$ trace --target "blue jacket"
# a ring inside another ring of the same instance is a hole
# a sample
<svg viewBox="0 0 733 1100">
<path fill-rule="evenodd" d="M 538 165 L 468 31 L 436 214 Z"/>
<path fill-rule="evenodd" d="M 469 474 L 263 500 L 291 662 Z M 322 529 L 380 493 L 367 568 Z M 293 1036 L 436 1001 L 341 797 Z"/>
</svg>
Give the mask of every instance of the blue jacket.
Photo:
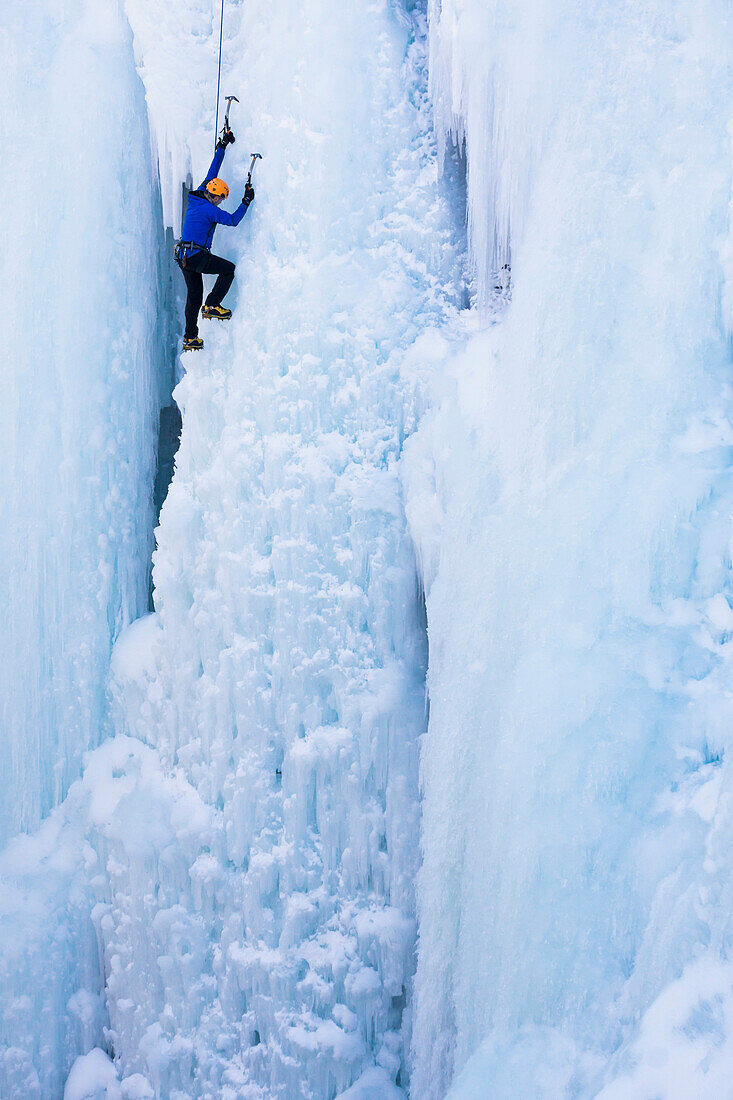
<svg viewBox="0 0 733 1100">
<path fill-rule="evenodd" d="M 247 211 L 249 203 L 242 202 L 233 215 L 217 207 L 207 199 L 204 189 L 209 180 L 216 177 L 225 155 L 225 148 L 217 148 L 208 173 L 198 189 L 189 193 L 187 209 L 182 234 L 182 241 L 192 242 L 210 250 L 217 223 L 229 226 L 237 226 Z M 187 249 L 187 254 L 193 254 L 196 249 Z"/>
</svg>

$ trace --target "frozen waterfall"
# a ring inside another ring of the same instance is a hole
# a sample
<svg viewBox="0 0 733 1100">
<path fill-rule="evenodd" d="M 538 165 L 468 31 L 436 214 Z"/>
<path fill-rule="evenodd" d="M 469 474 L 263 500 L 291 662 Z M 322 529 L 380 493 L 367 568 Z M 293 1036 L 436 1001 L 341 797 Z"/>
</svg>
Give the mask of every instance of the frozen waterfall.
<svg viewBox="0 0 733 1100">
<path fill-rule="evenodd" d="M 0 635 L 0 698 L 2 702 L 0 837 L 35 828 L 80 773 L 82 754 L 108 731 L 104 687 L 113 637 L 145 608 L 153 522 L 150 498 L 162 334 L 159 318 L 160 201 L 152 168 L 142 86 L 133 67 L 130 29 L 112 0 L 95 5 L 70 0 L 66 3 L 32 3 L 5 14 L 0 81 L 3 104 L 2 140 L 6 186 L 12 195 L 2 248 L 3 282 L 11 292 L 4 323 L 0 431 L 3 441 L 3 524 L 0 533 L 0 560 L 3 579 L 3 629 Z"/>
<path fill-rule="evenodd" d="M 238 230 L 218 229 L 214 249 L 238 263 L 229 325 L 202 322 L 205 351 L 171 360 L 183 284 L 168 253 L 180 226 L 184 185 L 201 181 L 212 154 L 220 0 L 34 0 L 9 16 L 2 41 L 3 145 L 14 206 L 1 262 L 11 293 L 0 418 L 5 452 L 0 749 L 0 1097 L 21 1100 L 718 1100 L 729 1094 L 733 1062 L 731 728 L 733 510 L 731 16 L 723 0 L 342 0 L 226 0 L 221 93 L 238 95 L 223 174 L 236 207 L 253 149 L 261 152 L 254 205 Z M 174 475 L 153 541 L 156 427 L 174 376 L 183 429 Z M 155 610 L 147 614 L 151 556 Z"/>
<path fill-rule="evenodd" d="M 113 655 L 110 685 L 117 734 L 86 758 L 84 774 L 35 836 L 15 841 L 0 860 L 7 895 L 0 969 L 4 1088 L 13 1095 L 55 1096 L 78 1053 L 66 1092 L 73 1098 L 109 1079 L 111 1054 L 122 1094 L 164 1097 L 398 1098 L 409 1086 L 410 1011 L 416 940 L 414 886 L 419 850 L 418 739 L 425 728 L 425 623 L 415 561 L 404 514 L 398 466 L 403 442 L 420 414 L 420 388 L 400 368 L 420 332 L 442 326 L 462 294 L 460 235 L 440 186 L 427 91 L 426 17 L 386 2 L 344 5 L 336 21 L 325 5 L 257 1 L 227 8 L 225 79 L 243 102 L 223 171 L 234 190 L 243 186 L 251 148 L 262 150 L 255 204 L 239 232 L 219 230 L 217 249 L 239 261 L 231 326 L 205 329 L 206 351 L 182 363 L 175 397 L 184 417 L 175 477 L 160 518 L 154 562 L 155 611 L 121 634 Z M 215 5 L 154 3 L 126 5 L 159 159 L 165 217 L 177 227 L 180 179 L 202 177 L 211 154 L 216 70 L 199 52 L 217 31 Z M 36 1033 L 37 1019 L 46 1020 L 53 1043 Z M 284 79 L 272 79 L 276 57 L 286 65 Z M 37 982 L 45 959 L 54 980 Z M 139 330 L 159 339 L 151 318 Z"/>
<path fill-rule="evenodd" d="M 418 894 L 420 937 L 414 1036 L 414 1095 L 425 1100 L 449 1099 L 718 1097 L 730 1065 L 730 860 L 731 645 L 731 406 L 730 311 L 731 91 L 730 11 L 725 3 L 520 3 L 444 0 L 431 6 L 432 91 L 440 125 L 467 149 L 470 247 L 484 306 L 434 346 L 433 408 L 408 446 L 407 505 L 428 592 L 430 728 L 423 747 L 423 857 Z M 512 301 L 493 291 L 492 272 L 511 259 Z"/>
</svg>

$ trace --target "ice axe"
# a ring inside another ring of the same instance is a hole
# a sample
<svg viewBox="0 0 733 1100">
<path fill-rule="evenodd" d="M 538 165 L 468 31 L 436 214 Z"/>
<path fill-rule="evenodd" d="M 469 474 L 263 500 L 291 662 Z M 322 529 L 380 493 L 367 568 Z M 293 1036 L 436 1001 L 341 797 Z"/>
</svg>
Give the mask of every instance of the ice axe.
<svg viewBox="0 0 733 1100">
<path fill-rule="evenodd" d="M 225 131 L 229 129 L 229 115 L 232 101 L 239 103 L 239 99 L 235 96 L 231 95 L 232 96 L 226 96 L 225 98 L 227 105 L 225 116 L 224 127 Z"/>
<path fill-rule="evenodd" d="M 225 99 L 227 104 L 223 128 L 221 132 L 220 138 L 222 141 L 229 130 L 229 115 L 231 107 L 231 102 L 233 101 L 240 102 L 236 96 L 227 96 Z M 217 106 L 217 116 L 218 114 L 218 104 Z M 233 134 L 232 139 L 233 141 Z"/>
<path fill-rule="evenodd" d="M 262 159 L 262 154 L 255 152 L 250 154 L 252 158 L 248 175 L 247 180 L 247 184 L 250 185 L 251 183 L 252 172 L 253 172 L 257 159 Z"/>
</svg>

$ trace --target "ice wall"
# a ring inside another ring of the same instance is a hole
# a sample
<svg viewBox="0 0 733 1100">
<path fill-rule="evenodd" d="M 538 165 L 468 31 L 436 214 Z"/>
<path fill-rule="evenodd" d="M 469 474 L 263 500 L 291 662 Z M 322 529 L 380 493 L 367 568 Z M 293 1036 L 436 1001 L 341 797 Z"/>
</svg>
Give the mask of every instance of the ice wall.
<svg viewBox="0 0 733 1100">
<path fill-rule="evenodd" d="M 431 7 L 432 88 L 443 123 L 466 138 L 471 239 L 485 314 L 431 342 L 434 408 L 407 449 L 406 500 L 428 591 L 430 725 L 422 758 L 424 863 L 419 878 L 420 953 L 417 972 L 413 1096 L 456 1100 L 531 1097 L 718 1097 L 730 1061 L 730 733 L 731 505 L 730 283 L 731 97 L 730 12 L 724 3 L 497 3 L 444 1 Z M 505 311 L 493 311 L 489 274 L 511 254 L 514 293 Z"/>
<path fill-rule="evenodd" d="M 151 153 L 143 88 L 135 70 L 130 29 L 116 0 L 48 0 L 5 11 L 0 49 L 0 81 L 6 200 L 0 267 L 9 296 L 4 317 L 0 416 L 3 523 L 0 535 L 2 626 L 0 633 L 0 782 L 0 1095 L 9 1100 L 49 1100 L 60 1097 L 75 1055 L 105 1041 L 104 973 L 91 911 L 106 895 L 105 864 L 93 846 L 83 799 L 71 794 L 49 818 L 82 768 L 83 754 L 110 733 L 106 687 L 112 643 L 123 627 L 145 611 L 152 536 L 152 480 L 164 333 L 160 305 L 161 203 Z M 35 834 L 6 841 L 21 829 Z"/>
<path fill-rule="evenodd" d="M 151 500 L 158 366 L 160 358 L 159 281 L 160 202 L 152 166 L 143 90 L 133 65 L 130 32 L 116 1 L 51 0 L 11 7 L 5 12 L 0 61 L 1 129 L 7 206 L 0 262 L 3 284 L 7 289 L 0 388 L 1 474 L 4 519 L 0 530 L 3 624 L 0 634 L 0 698 L 3 702 L 0 741 L 0 844 L 19 830 L 34 829 L 79 773 L 83 752 L 102 738 L 106 728 L 104 685 L 112 641 L 121 628 L 146 607 L 146 563 L 151 547 Z"/>
<path fill-rule="evenodd" d="M 131 734 L 199 811 L 190 815 L 152 806 L 132 777 L 130 797 L 114 811 L 109 894 L 101 929 L 112 1045 L 122 1074 L 143 1073 L 160 1097 L 332 1098 L 351 1088 L 350 1100 L 404 1095 L 415 936 L 413 884 L 418 858 L 417 740 L 425 725 L 424 632 L 414 558 L 405 522 L 397 466 L 405 434 L 415 423 L 415 397 L 399 370 L 403 354 L 423 328 L 443 323 L 459 268 L 449 212 L 440 197 L 425 86 L 425 58 L 416 36 L 421 18 L 384 2 L 329 5 L 258 0 L 226 11 L 224 86 L 241 98 L 231 118 L 238 137 L 221 171 L 237 204 L 253 148 L 262 152 L 255 202 L 239 231 L 218 230 L 216 250 L 239 261 L 229 327 L 204 326 L 205 352 L 185 358 L 185 375 L 175 393 L 184 418 L 175 478 L 161 516 L 154 570 L 156 614 L 131 628 L 116 647 L 112 681 L 122 733 Z M 178 54 L 170 37 L 160 46 L 155 32 L 168 4 L 129 5 L 141 74 L 152 90 L 166 87 L 180 117 L 190 118 L 189 147 L 172 155 L 200 181 L 211 157 L 216 70 L 170 62 Z M 210 3 L 181 9 L 177 34 L 189 59 L 191 26 L 217 33 Z M 209 113 L 199 106 L 204 83 Z"/>
</svg>

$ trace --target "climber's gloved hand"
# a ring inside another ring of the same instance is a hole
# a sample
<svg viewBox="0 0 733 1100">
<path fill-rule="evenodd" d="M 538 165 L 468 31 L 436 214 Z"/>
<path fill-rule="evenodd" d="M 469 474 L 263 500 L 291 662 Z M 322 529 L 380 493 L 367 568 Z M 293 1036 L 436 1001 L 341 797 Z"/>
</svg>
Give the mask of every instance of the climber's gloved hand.
<svg viewBox="0 0 733 1100">
<path fill-rule="evenodd" d="M 242 200 L 245 205 L 249 205 L 253 201 L 255 196 L 255 192 L 253 187 L 251 183 L 247 183 L 244 194 L 243 200 Z"/>
<path fill-rule="evenodd" d="M 224 129 L 219 140 L 218 145 L 219 148 L 225 148 L 229 144 L 233 144 L 236 139 L 231 129 Z"/>
</svg>

